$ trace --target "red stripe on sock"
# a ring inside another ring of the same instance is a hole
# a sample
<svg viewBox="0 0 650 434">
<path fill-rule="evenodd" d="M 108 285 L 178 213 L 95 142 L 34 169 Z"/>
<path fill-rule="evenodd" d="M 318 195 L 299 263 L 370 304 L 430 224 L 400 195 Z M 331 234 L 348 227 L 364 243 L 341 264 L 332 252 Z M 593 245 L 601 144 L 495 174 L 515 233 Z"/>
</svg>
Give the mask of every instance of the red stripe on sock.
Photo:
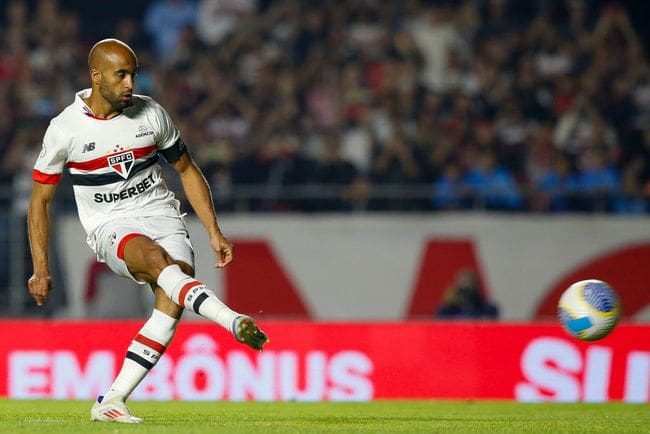
<svg viewBox="0 0 650 434">
<path fill-rule="evenodd" d="M 201 282 L 194 280 L 183 286 L 179 294 L 179 305 L 184 308 L 185 308 L 185 298 L 187 294 L 193 287 L 201 285 Z"/>
<path fill-rule="evenodd" d="M 123 237 L 120 241 L 118 245 L 117 252 L 117 257 L 122 260 L 124 260 L 124 251 L 126 243 L 133 238 L 140 236 L 142 236 L 142 234 L 136 233 L 130 233 Z"/>
<path fill-rule="evenodd" d="M 163 345 L 153 340 L 146 337 L 141 334 L 137 334 L 135 338 L 134 337 L 134 341 L 138 342 L 148 347 L 161 354 L 162 355 L 166 349 L 166 346 Z"/>
</svg>

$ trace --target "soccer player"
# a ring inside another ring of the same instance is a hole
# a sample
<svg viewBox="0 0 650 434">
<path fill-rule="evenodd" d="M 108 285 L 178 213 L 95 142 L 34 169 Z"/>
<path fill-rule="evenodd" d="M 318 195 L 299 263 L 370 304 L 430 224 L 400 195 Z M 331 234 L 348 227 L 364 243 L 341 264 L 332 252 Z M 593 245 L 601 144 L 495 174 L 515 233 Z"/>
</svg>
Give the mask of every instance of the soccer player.
<svg viewBox="0 0 650 434">
<path fill-rule="evenodd" d="M 132 415 L 124 402 L 159 359 L 172 339 L 183 309 L 189 309 L 231 331 L 238 341 L 261 351 L 268 338 L 249 316 L 239 314 L 228 307 L 208 288 L 194 277 L 193 248 L 176 199 L 162 178 L 158 160 L 159 154 L 177 171 L 188 200 L 205 228 L 217 257 L 216 268 L 226 267 L 233 260 L 233 246 L 220 230 L 208 184 L 189 154 L 168 113 L 150 97 L 133 94 L 138 65 L 136 55 L 129 46 L 116 39 L 106 39 L 95 44 L 89 52 L 88 64 L 92 88 L 77 92 L 73 103 L 52 120 L 45 134 L 42 149 L 33 171 L 33 186 L 28 216 L 28 230 L 34 270 L 28 284 L 30 294 L 39 306 L 45 302 L 52 287 L 48 257 L 49 219 L 50 205 L 64 166 L 69 168 L 80 220 L 87 234 L 87 241 L 99 260 L 106 263 L 116 273 L 142 284 L 149 283 L 156 295 L 153 313 L 130 344 L 120 372 L 106 394 L 98 398 L 91 410 L 91 420 L 140 424 L 143 420 Z"/>
</svg>

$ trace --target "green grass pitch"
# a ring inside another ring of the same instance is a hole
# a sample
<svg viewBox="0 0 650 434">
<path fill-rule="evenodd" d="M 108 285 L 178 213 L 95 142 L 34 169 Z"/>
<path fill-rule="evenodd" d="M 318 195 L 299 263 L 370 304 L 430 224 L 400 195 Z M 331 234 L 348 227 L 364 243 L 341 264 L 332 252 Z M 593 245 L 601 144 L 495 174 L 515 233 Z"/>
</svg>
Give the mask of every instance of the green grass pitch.
<svg viewBox="0 0 650 434">
<path fill-rule="evenodd" d="M 48 400 L 28 401 L 0 400 L 0 433 L 45 433 L 49 434 L 68 433 L 171 433 L 175 434 L 230 433 L 460 433 L 486 433 L 497 432 L 520 433 L 650 433 L 650 407 L 646 404 L 609 403 L 605 404 L 527 404 L 508 402 L 434 401 L 378 401 L 366 403 L 297 403 L 277 402 L 271 403 L 249 402 L 130 402 L 130 408 L 134 414 L 145 419 L 145 423 L 141 425 L 89 422 L 89 409 L 92 403 L 84 401 L 52 401 Z"/>
</svg>

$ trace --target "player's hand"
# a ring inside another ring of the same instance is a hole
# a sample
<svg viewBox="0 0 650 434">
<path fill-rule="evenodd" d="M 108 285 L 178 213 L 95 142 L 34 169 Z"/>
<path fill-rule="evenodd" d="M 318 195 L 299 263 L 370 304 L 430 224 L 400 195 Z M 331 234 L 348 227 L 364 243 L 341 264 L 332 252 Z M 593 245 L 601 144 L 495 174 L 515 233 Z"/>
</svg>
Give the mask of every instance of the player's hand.
<svg viewBox="0 0 650 434">
<path fill-rule="evenodd" d="M 52 288 L 52 282 L 50 276 L 38 276 L 33 274 L 28 281 L 28 286 L 30 294 L 35 300 L 37 305 L 40 306 L 47 301 L 48 295 Z"/>
<path fill-rule="evenodd" d="M 217 255 L 217 262 L 215 265 L 216 268 L 222 268 L 228 265 L 233 259 L 233 255 L 234 245 L 222 234 L 220 233 L 211 237 L 211 244 Z"/>
</svg>

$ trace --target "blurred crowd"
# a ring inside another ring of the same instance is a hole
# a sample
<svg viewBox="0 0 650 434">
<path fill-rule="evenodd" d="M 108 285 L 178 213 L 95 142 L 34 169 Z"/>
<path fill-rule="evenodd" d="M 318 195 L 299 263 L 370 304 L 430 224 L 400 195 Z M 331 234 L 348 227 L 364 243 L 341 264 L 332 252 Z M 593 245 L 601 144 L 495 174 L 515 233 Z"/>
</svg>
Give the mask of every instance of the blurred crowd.
<svg viewBox="0 0 650 434">
<path fill-rule="evenodd" d="M 239 198 L 246 197 L 246 209 L 254 211 L 321 211 L 374 210 L 408 211 L 481 209 L 505 211 L 646 213 L 650 208 L 650 71 L 643 42 L 626 9 L 618 5 L 577 0 L 518 2 L 511 0 L 430 1 L 170 0 L 134 2 L 139 7 L 120 9 L 107 34 L 99 30 L 102 16 L 86 16 L 58 0 L 7 1 L 0 33 L 0 147 L 5 185 L 30 170 L 49 119 L 71 102 L 75 91 L 90 86 L 85 59 L 92 44 L 103 37 L 116 37 L 133 46 L 141 65 L 135 91 L 153 96 L 170 112 L 191 152 L 208 177 L 220 210 L 238 210 Z"/>
</svg>

